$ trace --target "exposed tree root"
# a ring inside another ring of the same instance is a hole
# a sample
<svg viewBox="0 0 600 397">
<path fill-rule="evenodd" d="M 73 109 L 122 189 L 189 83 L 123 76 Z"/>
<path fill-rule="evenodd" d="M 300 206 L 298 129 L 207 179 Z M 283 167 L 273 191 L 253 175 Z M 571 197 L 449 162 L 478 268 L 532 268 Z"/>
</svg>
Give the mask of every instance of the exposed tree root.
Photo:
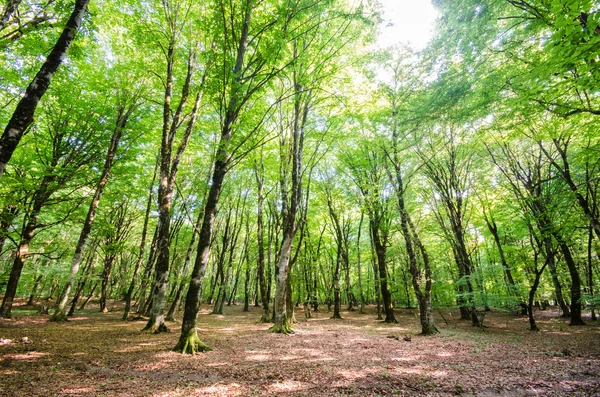
<svg viewBox="0 0 600 397">
<path fill-rule="evenodd" d="M 67 322 L 68 320 L 67 314 L 66 314 L 64 310 L 56 310 L 50 318 L 49 321 L 54 322 Z"/>
<path fill-rule="evenodd" d="M 184 354 L 194 354 L 200 352 L 205 352 L 213 350 L 204 344 L 199 338 L 196 330 L 192 330 L 187 336 L 182 335 L 179 340 L 179 341 L 172 351 L 178 352 Z"/>
<path fill-rule="evenodd" d="M 268 331 L 272 333 L 285 334 L 285 335 L 294 334 L 295 332 L 287 322 L 282 322 L 284 323 L 277 323 L 272 326 Z"/>
<path fill-rule="evenodd" d="M 425 328 L 422 328 L 422 333 L 421 331 L 420 335 L 425 336 L 432 336 L 440 333 L 440 332 L 437 327 L 429 327 Z"/>
<path fill-rule="evenodd" d="M 261 315 L 260 323 L 272 323 L 270 315 L 267 313 L 263 313 L 262 317 Z"/>
<path fill-rule="evenodd" d="M 167 326 L 163 323 L 157 324 L 158 323 L 147 324 L 146 326 L 141 332 L 152 334 L 164 333 L 169 332 L 169 330 Z"/>
</svg>

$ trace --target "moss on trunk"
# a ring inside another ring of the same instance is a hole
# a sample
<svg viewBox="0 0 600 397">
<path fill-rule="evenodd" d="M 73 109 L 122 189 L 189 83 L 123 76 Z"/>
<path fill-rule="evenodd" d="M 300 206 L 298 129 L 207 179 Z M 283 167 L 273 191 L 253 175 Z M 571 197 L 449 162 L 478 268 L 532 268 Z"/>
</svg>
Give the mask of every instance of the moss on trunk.
<svg viewBox="0 0 600 397">
<path fill-rule="evenodd" d="M 177 344 L 172 351 L 183 353 L 181 354 L 194 354 L 200 352 L 205 352 L 213 350 L 204 344 L 200 339 L 197 334 L 197 330 L 192 330 L 186 335 L 182 334 Z"/>
<path fill-rule="evenodd" d="M 167 326 L 162 322 L 152 322 L 150 320 L 144 329 L 142 329 L 142 332 L 153 334 L 164 333 L 169 332 L 169 330 Z"/>
<path fill-rule="evenodd" d="M 270 327 L 268 331 L 272 333 L 284 334 L 286 335 L 290 334 L 294 334 L 295 332 L 291 327 L 291 326 L 288 321 L 282 321 L 284 322 L 279 322 L 275 323 L 272 327 Z"/>
<path fill-rule="evenodd" d="M 49 321 L 54 322 L 64 322 L 68 321 L 67 314 L 66 314 L 64 309 L 60 310 L 61 309 L 57 309 L 50 318 Z"/>
</svg>

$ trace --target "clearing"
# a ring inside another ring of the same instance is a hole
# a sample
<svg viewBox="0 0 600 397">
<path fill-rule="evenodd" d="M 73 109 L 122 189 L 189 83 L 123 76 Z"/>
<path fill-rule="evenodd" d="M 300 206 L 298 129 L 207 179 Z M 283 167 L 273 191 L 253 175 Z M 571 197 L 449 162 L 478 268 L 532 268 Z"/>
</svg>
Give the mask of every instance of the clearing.
<svg viewBox="0 0 600 397">
<path fill-rule="evenodd" d="M 508 313 L 487 313 L 484 330 L 471 327 L 469 322 L 458 321 L 457 313 L 444 310 L 445 323 L 436 310 L 436 320 L 442 334 L 432 337 L 417 336 L 418 323 L 412 310 L 396 310 L 399 325 L 387 325 L 376 321 L 373 307 L 368 307 L 368 313 L 342 312 L 344 320 L 332 320 L 324 308 L 307 322 L 302 311 L 297 311 L 296 334 L 289 336 L 266 333 L 269 324 L 259 324 L 260 310 L 254 307 L 247 313 L 243 313 L 240 306 L 227 307 L 225 316 L 210 315 L 207 306 L 203 306 L 199 318 L 201 339 L 215 350 L 191 357 L 169 351 L 177 342 L 180 323 L 170 323 L 171 333 L 150 336 L 139 332 L 145 324 L 141 321 L 121 321 L 120 304 L 116 303 L 111 313 L 103 314 L 91 309 L 82 311 L 68 323 L 49 323 L 46 316 L 31 314 L 28 307 L 15 307 L 13 319 L 0 321 L 0 395 L 9 396 L 325 396 L 444 395 L 518 396 L 525 395 L 562 396 L 600 395 L 600 326 L 586 319 L 589 325 L 584 327 L 571 327 L 553 311 L 537 312 L 539 333 L 529 332 L 527 318 Z"/>
</svg>

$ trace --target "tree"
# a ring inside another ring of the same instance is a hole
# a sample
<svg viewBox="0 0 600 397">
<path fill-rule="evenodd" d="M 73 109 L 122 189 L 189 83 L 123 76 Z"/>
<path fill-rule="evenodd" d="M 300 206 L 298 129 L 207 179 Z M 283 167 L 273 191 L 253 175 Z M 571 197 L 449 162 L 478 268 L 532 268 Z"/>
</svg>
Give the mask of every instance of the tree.
<svg viewBox="0 0 600 397">
<path fill-rule="evenodd" d="M 44 217 L 43 211 L 47 206 L 65 201 L 69 201 L 70 189 L 77 190 L 82 184 L 86 185 L 88 180 L 80 179 L 86 168 L 91 166 L 99 156 L 99 146 L 97 138 L 98 126 L 89 117 L 92 112 L 86 109 L 77 109 L 72 106 L 49 114 L 49 118 L 43 132 L 36 132 L 36 137 L 39 133 L 50 145 L 44 147 L 40 154 L 40 166 L 43 171 L 41 175 L 35 175 L 32 189 L 25 204 L 22 227 L 20 232 L 18 248 L 15 255 L 7 287 L 0 310 L 0 316 L 10 318 L 12 305 L 26 258 L 29 254 L 30 245 L 34 237 L 39 230 L 64 222 L 78 205 L 77 203 L 56 219 Z M 59 192 L 63 193 L 62 197 L 53 197 Z"/>
<path fill-rule="evenodd" d="M 374 252 L 374 258 L 377 268 L 380 288 L 385 316 L 384 323 L 397 323 L 394 313 L 387 267 L 387 250 L 390 234 L 390 223 L 389 196 L 386 190 L 384 169 L 383 164 L 385 160 L 381 152 L 369 151 L 357 152 L 356 157 L 348 159 L 346 163 L 362 196 L 362 204 L 369 218 L 369 226 Z"/>
<path fill-rule="evenodd" d="M 436 214 L 437 219 L 452 247 L 452 250 L 459 273 L 460 279 L 458 283 L 459 293 L 459 305 L 461 309 L 461 319 L 471 319 L 474 326 L 481 326 L 481 322 L 477 313 L 474 297 L 474 292 L 472 276 L 473 266 L 466 242 L 466 227 L 465 220 L 470 189 L 472 189 L 471 170 L 473 163 L 472 156 L 464 146 L 459 146 L 458 139 L 454 132 L 450 131 L 446 140 L 441 142 L 441 147 L 434 148 L 430 153 L 437 153 L 428 158 L 421 154 L 424 164 L 424 173 L 432 183 L 436 192 L 440 196 L 441 207 Z"/>
<path fill-rule="evenodd" d="M 52 50 L 36 75 L 27 88 L 23 96 L 17 105 L 0 139 L 0 178 L 1 178 L 14 151 L 29 127 L 33 122 L 33 118 L 38 104 L 50 85 L 55 74 L 62 62 L 82 23 L 89 0 L 75 0 L 74 9 L 60 36 Z M 1 27 L 10 18 L 18 5 L 17 1 L 9 1 L 5 8 Z"/>
<path fill-rule="evenodd" d="M 106 155 L 102 172 L 99 179 L 80 234 L 72 261 L 69 279 L 62 292 L 59 298 L 54 312 L 52 316 L 52 321 L 65 321 L 67 318 L 65 310 L 69 295 L 75 284 L 77 274 L 83 258 L 83 254 L 89 237 L 104 188 L 108 181 L 110 172 L 123 132 L 127 125 L 130 117 L 137 107 L 137 95 L 133 94 L 130 100 L 128 92 L 122 93 L 120 100 L 123 101 L 117 105 L 117 115 L 113 132 Z"/>
</svg>

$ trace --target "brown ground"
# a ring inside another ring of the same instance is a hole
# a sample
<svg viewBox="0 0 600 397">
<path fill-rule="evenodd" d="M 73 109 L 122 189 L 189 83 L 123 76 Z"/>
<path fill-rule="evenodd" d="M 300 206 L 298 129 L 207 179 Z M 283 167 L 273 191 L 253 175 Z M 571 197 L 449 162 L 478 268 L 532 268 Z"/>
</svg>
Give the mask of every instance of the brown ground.
<svg viewBox="0 0 600 397">
<path fill-rule="evenodd" d="M 170 351 L 177 341 L 179 323 L 171 323 L 172 333 L 148 336 L 139 332 L 144 325 L 142 321 L 122 322 L 119 311 L 101 315 L 90 308 L 66 324 L 49 323 L 46 316 L 30 315 L 17 309 L 12 320 L 0 320 L 0 396 L 325 396 L 446 395 L 513 396 L 529 395 L 552 396 L 600 395 L 600 328 L 598 324 L 572 328 L 551 312 L 539 312 L 540 333 L 529 333 L 526 318 L 504 313 L 487 314 L 485 321 L 488 328 L 483 331 L 456 320 L 456 313 L 444 312 L 448 325 L 436 314 L 441 334 L 434 337 L 417 336 L 417 320 L 409 310 L 397 310 L 399 325 L 391 326 L 376 322 L 372 307 L 369 314 L 343 313 L 345 320 L 331 320 L 324 311 L 306 323 L 301 312 L 297 313 L 300 323 L 295 326 L 296 334 L 289 336 L 266 333 L 268 325 L 258 323 L 259 309 L 253 307 L 250 313 L 243 313 L 240 306 L 227 308 L 225 316 L 209 315 L 205 305 L 198 319 L 201 338 L 214 351 L 187 357 Z M 412 341 L 402 340 L 405 335 L 411 335 Z M 20 342 L 26 336 L 31 343 Z"/>
</svg>

